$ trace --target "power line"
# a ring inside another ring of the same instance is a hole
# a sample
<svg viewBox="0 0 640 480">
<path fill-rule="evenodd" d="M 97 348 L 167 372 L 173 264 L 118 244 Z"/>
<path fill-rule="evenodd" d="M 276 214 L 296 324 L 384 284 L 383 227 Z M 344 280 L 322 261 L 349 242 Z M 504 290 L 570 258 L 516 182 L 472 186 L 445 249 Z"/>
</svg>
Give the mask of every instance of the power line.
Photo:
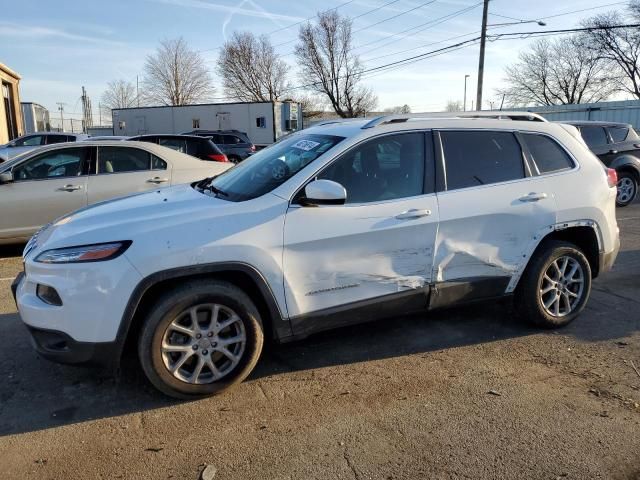
<svg viewBox="0 0 640 480">
<path fill-rule="evenodd" d="M 405 11 L 401 12 L 397 14 L 374 23 L 367 26 L 354 31 L 353 33 L 357 33 L 368 29 L 374 26 L 381 24 L 399 17 L 428 5 L 435 3 L 438 0 L 430 0 L 417 6 Z"/>
<path fill-rule="evenodd" d="M 265 35 L 270 36 L 273 34 L 290 28 L 311 20 L 315 18 L 318 14 L 312 16 L 300 21 L 278 29 L 271 31 Z M 354 2 L 356 0 L 350 0 L 335 7 L 323 11 L 323 13 L 338 9 L 343 7 Z"/>
<path fill-rule="evenodd" d="M 376 23 L 367 26 L 353 32 L 354 33 L 365 30 L 373 26 L 387 21 L 410 12 L 411 11 L 415 10 L 432 3 L 434 3 L 438 0 L 431 0 L 411 9 L 400 13 L 394 16 L 386 18 Z M 388 6 L 400 0 L 392 0 L 392 1 L 367 11 L 351 19 L 352 20 L 356 19 L 372 13 Z M 298 39 L 294 39 L 274 45 L 274 48 L 292 43 Z M 294 53 L 293 51 L 283 55 L 284 56 L 288 56 Z M 309 19 L 315 18 L 314 16 Z"/>
<path fill-rule="evenodd" d="M 541 17 L 540 16 L 539 20 L 559 17 L 581 12 L 594 10 L 595 9 L 624 4 L 629 3 L 626 1 L 617 2 L 599 5 L 593 6 L 589 8 L 585 8 L 568 12 L 547 16 Z M 522 19 L 494 13 L 489 13 L 489 15 L 522 22 L 527 21 Z"/>
<path fill-rule="evenodd" d="M 391 44 L 427 30 L 468 12 L 476 8 L 483 3 L 482 1 L 475 4 L 456 11 L 430 21 L 392 35 L 393 36 L 401 35 L 410 31 L 415 30 L 411 35 L 406 35 L 400 38 L 388 42 L 373 49 L 369 49 L 359 54 L 364 55 L 372 51 L 381 49 Z M 387 39 L 383 38 L 360 45 L 353 49 L 357 49 L 377 43 Z M 407 51 L 414 50 L 421 47 L 413 47 L 415 48 L 405 50 Z M 418 30 L 417 29 L 421 27 L 425 27 Z"/>
<path fill-rule="evenodd" d="M 406 66 L 417 62 L 435 55 L 457 50 L 465 46 L 469 46 L 478 41 L 481 37 L 476 37 L 458 43 L 427 52 L 377 66 L 362 70 L 359 74 L 364 75 L 371 72 L 388 71 L 389 67 L 400 66 Z M 623 28 L 631 28 L 640 27 L 640 24 L 627 24 L 623 25 L 617 25 L 602 27 L 592 27 L 565 29 L 552 30 L 541 32 L 537 31 L 521 32 L 512 32 L 493 35 L 488 37 L 499 39 L 503 37 L 520 36 L 536 36 L 542 34 L 563 34 L 584 31 L 609 30 Z M 313 87 L 320 84 L 320 82 L 314 82 L 309 84 L 293 86 L 286 89 L 288 91 Z M 341 79 L 338 76 L 337 80 Z"/>
</svg>

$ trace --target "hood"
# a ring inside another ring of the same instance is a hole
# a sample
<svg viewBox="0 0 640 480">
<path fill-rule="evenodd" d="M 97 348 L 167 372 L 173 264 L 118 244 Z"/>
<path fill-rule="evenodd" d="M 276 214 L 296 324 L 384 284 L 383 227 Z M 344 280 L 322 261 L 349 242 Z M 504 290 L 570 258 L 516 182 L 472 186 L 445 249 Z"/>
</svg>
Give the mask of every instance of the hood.
<svg viewBox="0 0 640 480">
<path fill-rule="evenodd" d="M 200 192 L 188 185 L 180 185 L 103 202 L 79 210 L 58 219 L 42 229 L 37 235 L 37 246 L 34 250 L 40 251 L 46 243 L 46 249 L 77 245 L 132 239 L 138 235 L 155 231 L 160 232 L 166 228 L 180 228 L 180 224 L 209 220 L 213 217 L 226 215 L 237 209 L 240 204 L 227 201 Z"/>
</svg>

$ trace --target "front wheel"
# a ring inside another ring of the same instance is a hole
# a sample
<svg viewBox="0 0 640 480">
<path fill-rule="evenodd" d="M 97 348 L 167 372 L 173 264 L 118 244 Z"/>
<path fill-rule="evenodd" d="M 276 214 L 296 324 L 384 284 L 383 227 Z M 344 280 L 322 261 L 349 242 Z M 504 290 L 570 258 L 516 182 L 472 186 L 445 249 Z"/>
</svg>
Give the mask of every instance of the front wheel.
<svg viewBox="0 0 640 480">
<path fill-rule="evenodd" d="M 617 192 L 616 199 L 616 205 L 623 208 L 633 202 L 636 197 L 638 190 L 638 182 L 633 173 L 627 171 L 618 172 Z"/>
<path fill-rule="evenodd" d="M 204 397 L 220 393 L 245 379 L 254 368 L 262 351 L 263 341 L 263 331 L 260 315 L 248 296 L 240 289 L 226 282 L 198 280 L 186 283 L 170 292 L 152 308 L 142 328 L 138 343 L 139 358 L 146 376 L 157 389 L 170 396 L 182 399 Z"/>
<path fill-rule="evenodd" d="M 573 244 L 561 241 L 547 241 L 531 259 L 520 282 L 516 291 L 516 306 L 524 318 L 536 325 L 547 328 L 558 328 L 566 325 L 575 319 L 584 308 L 590 294 L 591 284 L 591 269 L 588 261 L 580 249 Z"/>
</svg>

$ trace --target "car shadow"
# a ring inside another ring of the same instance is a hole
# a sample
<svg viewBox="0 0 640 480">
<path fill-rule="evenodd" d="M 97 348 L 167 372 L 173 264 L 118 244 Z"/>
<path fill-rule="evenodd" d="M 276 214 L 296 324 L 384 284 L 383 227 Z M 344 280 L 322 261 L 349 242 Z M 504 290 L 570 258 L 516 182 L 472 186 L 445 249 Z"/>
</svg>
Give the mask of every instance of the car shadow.
<svg viewBox="0 0 640 480">
<path fill-rule="evenodd" d="M 114 376 L 88 368 L 58 365 L 38 357 L 29 344 L 28 335 L 16 314 L 2 314 L 0 318 L 0 335 L 8 346 L 0 352 L 0 436 L 40 430 L 64 425 L 146 411 L 173 405 L 181 402 L 165 397 L 154 389 L 143 375 L 135 359 L 126 359 L 121 374 Z M 533 335 L 549 335 L 553 334 L 527 326 L 516 317 L 512 302 L 502 300 L 353 326 L 323 333 L 298 342 L 282 345 L 268 345 L 258 366 L 247 381 L 255 381 L 265 377 L 321 368 L 431 352 Z M 609 283 L 597 281 L 592 300 L 579 320 L 560 331 L 565 335 L 592 342 L 624 337 L 640 329 L 640 308 L 633 308 L 633 299 L 616 298 L 621 317 L 612 322 L 611 294 L 599 290 L 601 286 Z"/>
</svg>

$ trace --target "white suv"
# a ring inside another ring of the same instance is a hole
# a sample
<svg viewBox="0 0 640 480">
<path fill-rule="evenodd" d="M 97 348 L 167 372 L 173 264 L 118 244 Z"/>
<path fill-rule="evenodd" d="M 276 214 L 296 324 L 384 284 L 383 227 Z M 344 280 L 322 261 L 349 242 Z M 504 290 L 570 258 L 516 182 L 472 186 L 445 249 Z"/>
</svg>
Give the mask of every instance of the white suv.
<svg viewBox="0 0 640 480">
<path fill-rule="evenodd" d="M 589 296 L 592 278 L 612 266 L 620 244 L 615 216 L 616 179 L 587 148 L 574 127 L 543 122 L 490 119 L 417 118 L 396 116 L 316 126 L 289 136 L 215 178 L 102 203 L 61 218 L 35 235 L 24 249 L 25 270 L 13 284 L 19 310 L 41 355 L 60 362 L 117 364 L 126 345 L 135 344 L 148 379 L 164 393 L 183 398 L 216 394 L 245 379 L 258 361 L 265 337 L 283 342 L 342 325 L 424 311 L 460 303 L 512 295 L 524 318 L 546 328 L 567 325 L 583 310 Z"/>
</svg>

